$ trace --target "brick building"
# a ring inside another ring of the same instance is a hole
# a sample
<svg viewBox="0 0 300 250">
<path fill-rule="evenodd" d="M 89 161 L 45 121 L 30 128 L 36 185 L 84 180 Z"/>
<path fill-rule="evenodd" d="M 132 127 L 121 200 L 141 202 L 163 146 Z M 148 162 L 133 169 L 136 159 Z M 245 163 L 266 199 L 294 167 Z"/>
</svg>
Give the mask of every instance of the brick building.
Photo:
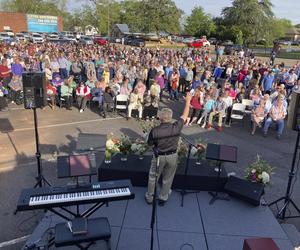
<svg viewBox="0 0 300 250">
<path fill-rule="evenodd" d="M 62 17 L 47 16 L 41 15 L 33 15 L 21 13 L 9 12 L 0 12 L 0 32 L 4 30 L 5 27 L 8 27 L 14 31 L 15 33 L 23 31 L 34 32 L 52 32 L 56 31 L 59 32 L 63 31 L 63 21 Z"/>
</svg>

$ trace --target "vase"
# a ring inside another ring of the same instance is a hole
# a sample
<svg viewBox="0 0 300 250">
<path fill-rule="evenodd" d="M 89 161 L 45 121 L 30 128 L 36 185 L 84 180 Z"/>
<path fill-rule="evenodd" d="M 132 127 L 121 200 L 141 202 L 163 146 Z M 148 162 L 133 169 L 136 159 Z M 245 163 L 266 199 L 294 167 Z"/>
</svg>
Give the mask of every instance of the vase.
<svg viewBox="0 0 300 250">
<path fill-rule="evenodd" d="M 196 163 L 196 165 L 202 165 L 201 159 L 199 158 L 197 158 Z"/>
<path fill-rule="evenodd" d="M 126 160 L 127 162 L 128 156 L 128 155 L 123 153 L 121 157 L 121 161 L 125 162 Z"/>
<path fill-rule="evenodd" d="M 112 153 L 111 152 L 106 150 L 105 153 L 105 163 L 107 164 L 111 163 L 112 155 Z"/>
</svg>

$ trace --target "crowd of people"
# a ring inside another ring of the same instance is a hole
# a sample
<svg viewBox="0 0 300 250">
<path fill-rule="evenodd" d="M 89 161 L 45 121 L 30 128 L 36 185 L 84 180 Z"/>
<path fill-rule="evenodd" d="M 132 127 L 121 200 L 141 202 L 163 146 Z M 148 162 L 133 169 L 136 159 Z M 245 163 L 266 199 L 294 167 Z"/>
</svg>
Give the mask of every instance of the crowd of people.
<svg viewBox="0 0 300 250">
<path fill-rule="evenodd" d="M 191 108 L 189 116 L 186 122 L 186 127 L 197 123 L 203 128 L 212 129 L 214 125 L 214 119 L 218 117 L 216 131 L 222 131 L 222 125 L 230 125 L 232 107 L 236 103 L 242 103 L 244 99 L 251 100 L 253 104 L 250 108 L 253 128 L 251 134 L 255 133 L 257 127 L 261 127 L 265 136 L 271 124 L 277 123 L 277 139 L 282 135 L 290 93 L 300 87 L 300 62 L 295 63 L 292 67 L 287 67 L 283 64 L 273 66 L 269 62 L 260 60 L 248 49 L 234 55 L 227 56 L 219 53 L 215 57 L 208 48 L 196 49 L 185 48 L 181 49 L 140 48 L 111 45 L 104 46 L 94 45 L 66 44 L 62 45 L 50 43 L 30 44 L 0 45 L 0 111 L 7 111 L 7 102 L 22 104 L 22 73 L 26 71 L 40 71 L 45 72 L 49 105 L 53 110 L 58 105 L 70 110 L 75 106 L 80 112 L 84 112 L 88 102 L 96 102 L 104 117 L 114 108 L 115 101 L 117 96 L 127 96 L 128 102 L 127 118 L 131 118 L 132 110 L 137 110 L 138 118 L 143 118 L 145 112 L 148 108 L 158 110 L 160 103 L 164 98 L 177 103 L 188 91 L 193 94 L 190 104 Z"/>
</svg>

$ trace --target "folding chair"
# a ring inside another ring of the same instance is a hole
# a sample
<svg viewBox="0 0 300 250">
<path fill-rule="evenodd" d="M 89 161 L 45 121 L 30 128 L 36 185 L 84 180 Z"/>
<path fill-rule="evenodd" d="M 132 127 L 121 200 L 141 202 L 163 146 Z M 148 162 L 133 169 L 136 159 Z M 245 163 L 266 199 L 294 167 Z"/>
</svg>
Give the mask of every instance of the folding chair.
<svg viewBox="0 0 300 250">
<path fill-rule="evenodd" d="M 240 103 L 237 103 L 233 104 L 231 113 L 230 126 L 231 124 L 232 119 L 239 120 L 243 120 L 245 112 L 245 105 Z"/>
<path fill-rule="evenodd" d="M 128 101 L 128 95 L 122 95 L 120 94 L 116 96 L 115 101 L 115 111 L 119 110 L 124 111 L 125 111 L 127 117 Z"/>
<path fill-rule="evenodd" d="M 242 104 L 245 105 L 245 113 L 247 114 L 251 114 L 254 104 L 254 101 L 249 99 L 242 99 Z"/>
</svg>

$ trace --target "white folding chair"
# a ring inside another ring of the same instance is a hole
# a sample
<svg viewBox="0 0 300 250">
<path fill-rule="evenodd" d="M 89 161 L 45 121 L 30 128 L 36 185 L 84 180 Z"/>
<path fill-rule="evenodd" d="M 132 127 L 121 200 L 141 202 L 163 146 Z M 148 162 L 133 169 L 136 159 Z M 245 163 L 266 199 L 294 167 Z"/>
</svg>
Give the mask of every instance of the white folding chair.
<svg viewBox="0 0 300 250">
<path fill-rule="evenodd" d="M 232 119 L 237 120 L 243 120 L 245 111 L 245 107 L 246 108 L 244 104 L 239 103 L 235 103 L 234 105 L 233 103 L 231 114 L 230 125 Z"/>
<path fill-rule="evenodd" d="M 120 94 L 116 96 L 115 103 L 115 112 L 116 110 L 125 111 L 126 113 L 127 116 L 128 100 L 128 95 L 122 95 Z"/>
<path fill-rule="evenodd" d="M 249 99 L 242 99 L 242 104 L 245 105 L 245 113 L 247 114 L 251 114 L 254 104 L 254 101 Z"/>
</svg>

